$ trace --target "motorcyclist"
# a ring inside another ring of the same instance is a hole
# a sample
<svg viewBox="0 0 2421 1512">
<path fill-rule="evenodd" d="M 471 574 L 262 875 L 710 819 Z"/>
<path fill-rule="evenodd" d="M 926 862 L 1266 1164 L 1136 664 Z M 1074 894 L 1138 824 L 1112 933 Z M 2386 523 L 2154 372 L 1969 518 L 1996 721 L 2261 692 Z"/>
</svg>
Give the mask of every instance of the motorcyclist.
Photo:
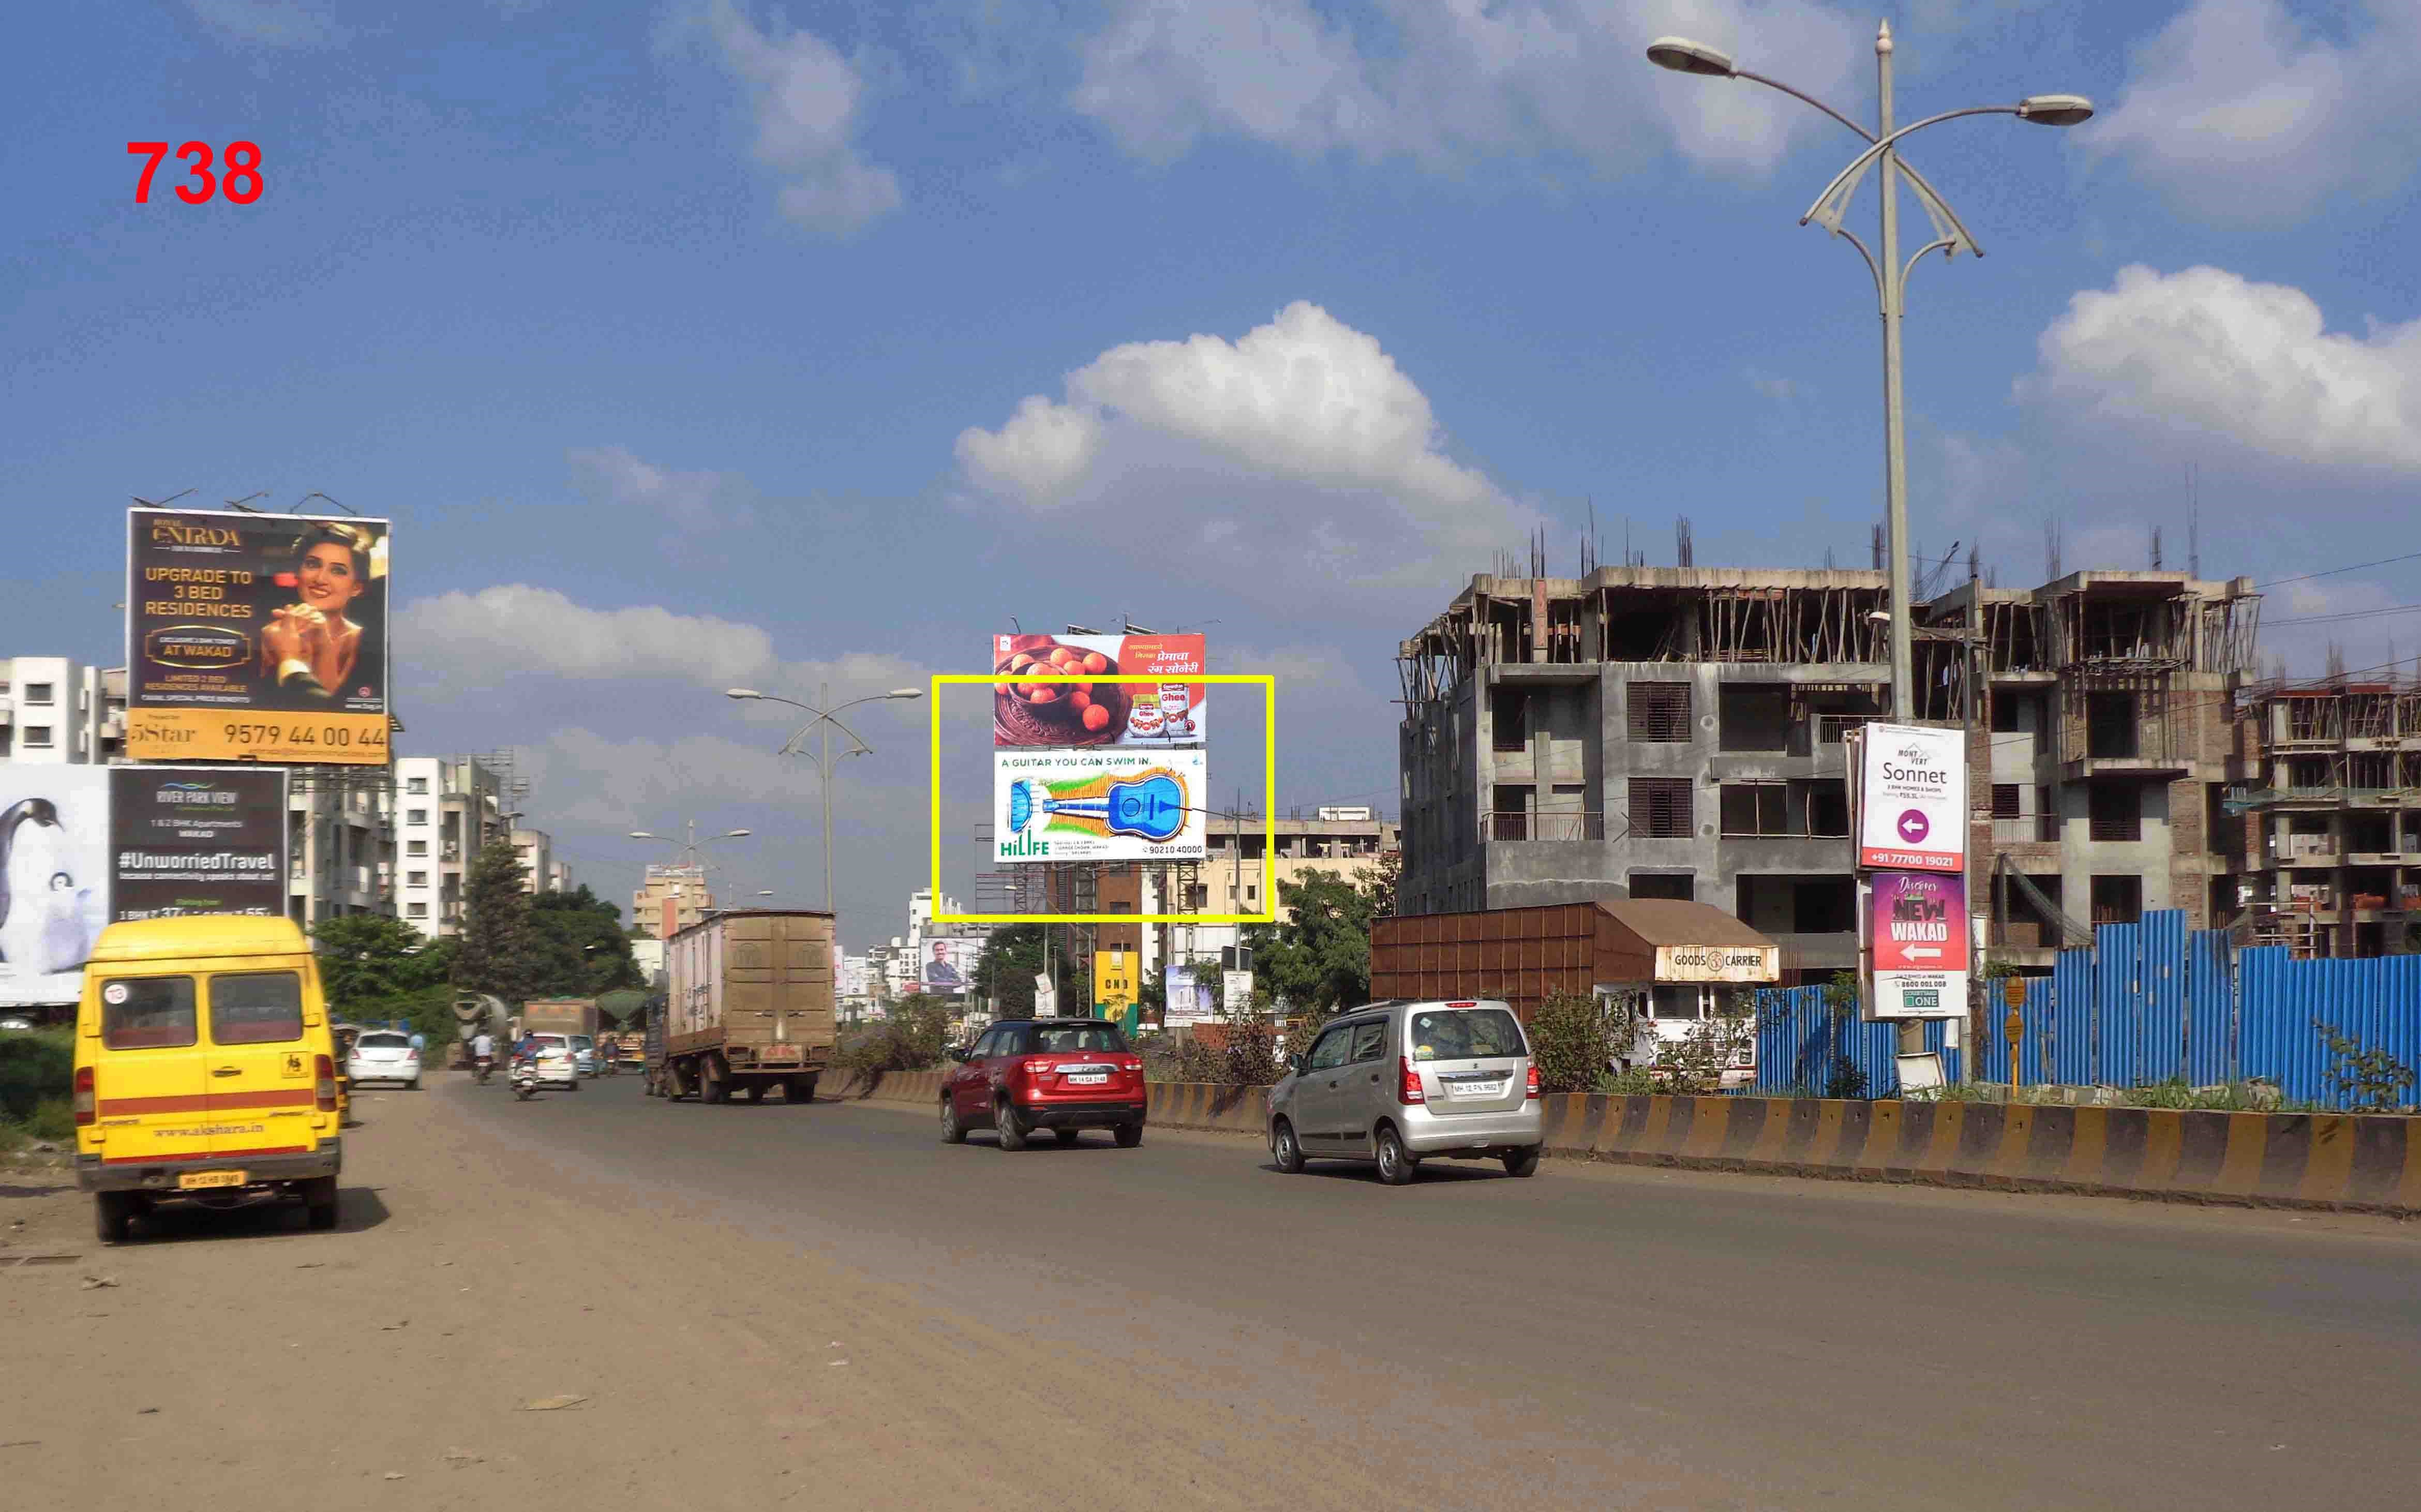
<svg viewBox="0 0 2421 1512">
<path fill-rule="evenodd" d="M 486 1082 L 492 1070 L 494 1052 L 493 1037 L 483 1029 L 473 1037 L 470 1048 L 478 1080 Z"/>
</svg>

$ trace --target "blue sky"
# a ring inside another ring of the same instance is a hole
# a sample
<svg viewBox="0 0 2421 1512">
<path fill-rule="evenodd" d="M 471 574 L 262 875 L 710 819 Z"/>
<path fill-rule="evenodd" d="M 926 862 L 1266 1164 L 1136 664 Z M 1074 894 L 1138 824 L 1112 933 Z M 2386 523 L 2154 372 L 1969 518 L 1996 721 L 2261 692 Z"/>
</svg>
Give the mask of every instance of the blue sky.
<svg viewBox="0 0 2421 1512">
<path fill-rule="evenodd" d="M 538 781 L 532 809 L 600 890 L 625 896 L 643 851 L 623 830 L 747 826 L 729 890 L 816 899 L 814 776 L 772 756 L 786 731 L 717 695 L 726 684 L 867 692 L 979 664 L 986 634 L 1022 623 L 1205 627 L 1223 667 L 1281 676 L 1279 803 L 1393 801 L 1395 644 L 1537 525 L 1565 572 L 1592 507 L 1609 561 L 1623 533 L 1662 564 L 1686 514 L 1700 563 L 1861 565 L 1880 502 L 1879 361 L 1871 289 L 1854 251 L 1795 219 L 1858 144 L 1803 105 L 1750 84 L 1664 75 L 1640 57 L 1652 36 L 1683 31 L 1867 117 L 1878 16 L 1895 26 L 1901 118 L 2054 89 L 2093 96 L 2098 120 L 2066 133 L 1992 117 L 1943 124 L 1908 146 L 1990 254 L 1913 274 L 1908 336 L 1913 534 L 1921 551 L 1976 542 L 2002 585 L 2040 581 L 2046 520 L 2064 529 L 2066 568 L 2184 562 L 2192 466 L 2205 572 L 2276 580 L 2421 551 L 2407 501 L 2421 464 L 2421 294 L 2413 175 L 2421 137 L 2421 13 L 2400 0 L 1965 0 L 1850 8 L 1810 0 L 1572 0 L 819 5 L 190 1 L 56 9 L 15 25 L 7 310 L 6 647 L 117 661 L 120 509 L 130 494 L 289 504 L 316 490 L 397 522 L 398 697 L 410 751 L 516 748 Z M 925 852 L 922 711 L 860 709 L 876 758 L 848 763 L 836 801 L 845 939 L 896 933 Z M 2357 667 L 2421 652 L 2421 560 L 2278 585 L 2266 602 L 2271 651 L 2317 669 L 2333 636 Z M 173 160 L 140 207 L 128 140 L 258 141 L 267 190 L 254 205 L 177 203 Z M 945 705 L 947 878 L 962 887 L 983 790 L 981 701 Z M 1239 708 L 1212 758 L 1217 785 L 1258 786 L 1257 725 Z"/>
</svg>

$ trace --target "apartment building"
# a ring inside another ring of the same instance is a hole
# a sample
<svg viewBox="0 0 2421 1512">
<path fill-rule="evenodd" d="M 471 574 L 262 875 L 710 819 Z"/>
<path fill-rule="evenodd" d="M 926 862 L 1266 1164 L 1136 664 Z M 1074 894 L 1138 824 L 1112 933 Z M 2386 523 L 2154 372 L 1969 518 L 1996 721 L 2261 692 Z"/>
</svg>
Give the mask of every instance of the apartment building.
<svg viewBox="0 0 2421 1512">
<path fill-rule="evenodd" d="M 121 754 L 125 728 L 126 676 L 124 668 L 102 668 L 64 657 L 21 656 L 0 659 L 0 759 L 28 764 L 111 764 Z"/>
<path fill-rule="evenodd" d="M 1570 579 L 1477 576 L 1445 611 L 1398 648 L 1406 714 L 1399 730 L 1404 861 L 1398 912 L 1440 912 L 1623 896 L 1688 898 L 1716 904 L 1782 945 L 1786 982 L 1818 980 L 1858 963 L 1845 731 L 1886 713 L 1889 685 L 1885 574 L 1880 571 L 1625 567 Z M 2248 582 L 2208 583 L 2177 573 L 2082 572 L 2029 591 L 1963 586 L 1917 608 L 1913 654 L 1919 721 L 1969 725 L 1976 834 L 1970 906 L 1988 911 L 1995 851 L 2007 851 L 2059 913 L 2131 919 L 2150 907 L 2210 908 L 2210 795 L 2226 776 L 2227 700 L 2250 665 L 2256 597 Z M 2031 963 L 2048 964 L 2061 925 L 2026 902 L 1999 941 Z"/>
<path fill-rule="evenodd" d="M 1989 942 L 2004 960 L 2046 969 L 2061 945 L 2089 943 L 2089 926 L 2137 921 L 2147 910 L 2179 909 L 2195 929 L 2226 923 L 2236 916 L 2240 843 L 2224 800 L 2235 770 L 2236 700 L 2254 672 L 2259 600 L 2249 578 L 2210 582 L 2174 571 L 2085 570 L 2025 591 L 1962 585 L 1920 608 L 1920 647 L 1931 647 L 1936 676 L 1921 679 L 1921 718 L 1967 719 L 1963 692 L 1971 674 L 1982 690 L 1981 708 L 1971 721 L 1971 908 L 1990 915 Z M 2003 873 L 2022 875 L 2031 887 L 2017 887 Z"/>
<path fill-rule="evenodd" d="M 707 868 L 701 865 L 648 864 L 644 872 L 642 884 L 633 895 L 632 926 L 649 938 L 663 940 L 699 921 L 715 906 L 707 880 Z"/>
<path fill-rule="evenodd" d="M 402 756 L 394 761 L 394 831 L 401 851 L 395 863 L 401 881 L 395 890 L 401 916 L 430 938 L 450 937 L 461 929 L 466 876 L 483 847 L 512 833 L 511 815 L 505 810 L 503 779 L 493 768 L 471 756 Z"/>
<path fill-rule="evenodd" d="M 2421 913 L 2421 688 L 2407 683 L 2336 679 L 2309 683 L 2265 683 L 2249 690 L 2243 703 L 2237 783 L 2226 804 L 2234 817 L 2222 831 L 2233 861 L 2248 943 L 2288 944 L 2301 957 L 2335 958 L 2410 953 Z"/>
<path fill-rule="evenodd" d="M 396 848 L 392 786 L 384 768 L 356 770 L 298 769 L 289 772 L 288 792 L 289 916 L 306 928 L 326 918 L 361 913 L 393 913 Z"/>
<path fill-rule="evenodd" d="M 540 830 L 516 827 L 510 833 L 510 839 L 524 874 L 523 891 L 532 895 L 566 892 L 571 885 L 569 865 L 555 853 L 551 834 Z"/>
</svg>

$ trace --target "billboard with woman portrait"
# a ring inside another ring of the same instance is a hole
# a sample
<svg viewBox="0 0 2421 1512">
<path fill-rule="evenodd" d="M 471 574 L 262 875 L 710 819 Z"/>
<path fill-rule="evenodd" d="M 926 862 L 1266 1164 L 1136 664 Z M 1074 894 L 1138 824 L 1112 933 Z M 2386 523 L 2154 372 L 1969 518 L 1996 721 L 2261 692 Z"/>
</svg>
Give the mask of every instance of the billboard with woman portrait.
<svg viewBox="0 0 2421 1512">
<path fill-rule="evenodd" d="M 383 520 L 137 508 L 130 511 L 127 753 L 130 759 L 382 764 L 388 760 L 389 523 Z"/>
</svg>

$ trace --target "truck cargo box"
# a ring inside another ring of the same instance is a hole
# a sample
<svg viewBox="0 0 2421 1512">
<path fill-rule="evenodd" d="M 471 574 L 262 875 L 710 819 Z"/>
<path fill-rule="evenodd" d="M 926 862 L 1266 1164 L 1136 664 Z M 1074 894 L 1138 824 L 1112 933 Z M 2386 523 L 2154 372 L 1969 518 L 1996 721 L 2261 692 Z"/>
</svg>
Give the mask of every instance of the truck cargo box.
<svg viewBox="0 0 2421 1512">
<path fill-rule="evenodd" d="M 742 910 L 721 912 L 678 932 L 667 943 L 667 982 L 664 1052 L 668 1057 L 713 1055 L 735 1076 L 752 1072 L 815 1073 L 828 1065 L 837 1036 L 833 914 L 819 911 Z"/>
</svg>

